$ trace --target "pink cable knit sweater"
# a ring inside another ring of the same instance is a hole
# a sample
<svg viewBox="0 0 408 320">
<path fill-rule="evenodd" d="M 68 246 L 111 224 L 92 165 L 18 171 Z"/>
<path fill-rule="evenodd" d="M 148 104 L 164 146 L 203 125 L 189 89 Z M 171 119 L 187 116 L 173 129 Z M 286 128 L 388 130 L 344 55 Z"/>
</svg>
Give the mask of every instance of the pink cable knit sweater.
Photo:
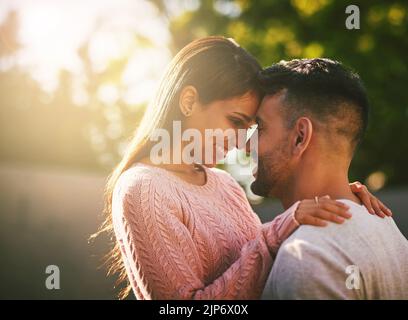
<svg viewBox="0 0 408 320">
<path fill-rule="evenodd" d="M 272 221 L 263 225 L 248 203 L 244 192 L 237 182 L 226 172 L 218 169 L 205 169 L 207 178 L 204 186 L 190 184 L 165 169 L 138 163 L 122 173 L 115 187 L 113 195 L 112 212 L 115 235 L 120 244 L 122 256 L 133 291 L 137 299 L 259 299 L 272 265 L 273 259 L 280 244 L 299 226 L 293 216 L 298 202 Z"/>
</svg>

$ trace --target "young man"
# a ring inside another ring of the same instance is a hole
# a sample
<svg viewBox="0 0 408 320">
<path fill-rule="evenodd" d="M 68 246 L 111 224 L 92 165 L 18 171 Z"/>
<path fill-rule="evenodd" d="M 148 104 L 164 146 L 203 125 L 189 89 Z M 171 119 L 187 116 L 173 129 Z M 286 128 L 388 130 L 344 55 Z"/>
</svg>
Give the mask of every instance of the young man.
<svg viewBox="0 0 408 320">
<path fill-rule="evenodd" d="M 367 213 L 366 209 L 349 188 L 348 171 L 355 149 L 362 138 L 367 125 L 369 105 L 365 90 L 359 77 L 339 63 L 328 59 L 303 59 L 279 63 L 263 71 L 260 78 L 266 94 L 257 115 L 258 129 L 258 169 L 255 180 L 251 187 L 254 193 L 264 196 L 274 196 L 280 199 L 285 209 L 299 200 L 327 195 L 334 199 L 340 199 L 350 207 L 351 218 L 340 225 L 332 224 L 324 228 L 309 226 L 302 226 L 282 244 L 264 290 L 263 299 L 408 299 L 408 242 L 401 233 L 391 217 L 382 218 Z"/>
</svg>

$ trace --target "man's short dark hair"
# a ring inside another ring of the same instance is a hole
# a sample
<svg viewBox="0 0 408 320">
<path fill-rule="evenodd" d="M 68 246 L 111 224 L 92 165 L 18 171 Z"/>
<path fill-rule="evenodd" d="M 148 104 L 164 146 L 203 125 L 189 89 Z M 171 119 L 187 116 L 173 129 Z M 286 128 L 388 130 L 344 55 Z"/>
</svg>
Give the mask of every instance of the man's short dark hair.
<svg viewBox="0 0 408 320">
<path fill-rule="evenodd" d="M 351 141 L 352 150 L 361 141 L 366 129 L 368 121 L 369 104 L 365 88 L 359 76 L 339 62 L 328 59 L 317 58 L 315 59 L 297 59 L 289 61 L 282 61 L 267 68 L 259 73 L 259 82 L 266 95 L 274 95 L 286 89 L 284 104 L 288 127 L 292 127 L 298 118 L 305 115 L 310 115 L 320 122 L 325 123 L 334 128 L 336 133 L 345 136 Z"/>
</svg>

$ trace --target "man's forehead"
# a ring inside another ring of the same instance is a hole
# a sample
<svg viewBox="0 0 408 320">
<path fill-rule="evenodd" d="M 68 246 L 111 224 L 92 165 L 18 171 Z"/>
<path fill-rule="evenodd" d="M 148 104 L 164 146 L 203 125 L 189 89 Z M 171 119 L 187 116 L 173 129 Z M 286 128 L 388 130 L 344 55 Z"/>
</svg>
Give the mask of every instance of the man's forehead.
<svg viewBox="0 0 408 320">
<path fill-rule="evenodd" d="M 258 111 L 258 116 L 264 120 L 262 121 L 267 121 L 272 119 L 269 117 L 272 117 L 281 111 L 281 109 L 286 92 L 282 90 L 277 93 L 273 94 L 269 94 L 265 95 L 262 101 Z"/>
</svg>

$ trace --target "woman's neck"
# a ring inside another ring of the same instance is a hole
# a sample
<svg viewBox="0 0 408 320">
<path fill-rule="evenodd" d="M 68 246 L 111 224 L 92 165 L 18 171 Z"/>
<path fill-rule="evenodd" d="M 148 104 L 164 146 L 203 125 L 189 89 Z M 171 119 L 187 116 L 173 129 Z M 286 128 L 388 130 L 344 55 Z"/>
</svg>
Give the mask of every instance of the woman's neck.
<svg viewBox="0 0 408 320">
<path fill-rule="evenodd" d="M 171 172 L 181 178 L 187 182 L 198 185 L 202 185 L 206 184 L 207 177 L 204 169 L 201 165 L 181 163 L 182 164 L 166 163 L 156 164 L 151 161 L 149 157 L 146 157 L 139 160 L 139 162 L 150 165 L 159 167 L 167 170 Z"/>
</svg>

